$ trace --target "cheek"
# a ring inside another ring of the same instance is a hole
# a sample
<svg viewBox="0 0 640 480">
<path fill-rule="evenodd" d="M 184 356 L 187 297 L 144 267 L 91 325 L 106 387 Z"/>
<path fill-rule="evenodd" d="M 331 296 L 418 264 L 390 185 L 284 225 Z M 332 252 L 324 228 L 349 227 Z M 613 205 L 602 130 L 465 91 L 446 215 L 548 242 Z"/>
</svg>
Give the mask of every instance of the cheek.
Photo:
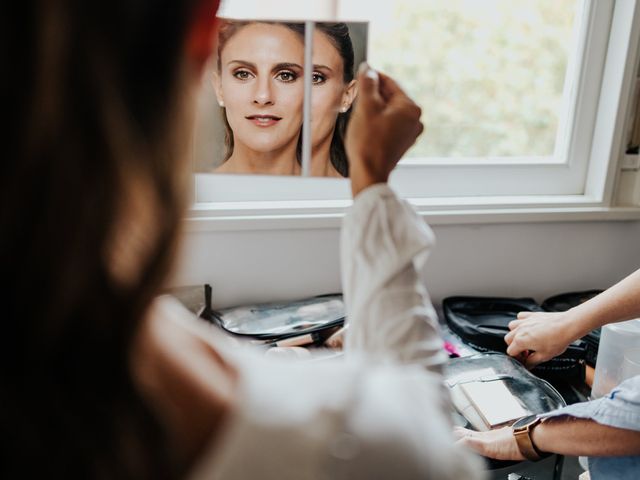
<svg viewBox="0 0 640 480">
<path fill-rule="evenodd" d="M 312 118 L 317 123 L 335 122 L 341 103 L 342 92 L 335 89 L 318 89 L 313 91 L 312 98 Z"/>
<path fill-rule="evenodd" d="M 276 100 L 276 107 L 279 105 L 291 112 L 298 112 L 302 115 L 303 102 L 304 98 L 304 91 L 301 83 L 300 86 L 296 85 L 294 86 L 288 85 L 280 86 L 278 89 L 278 96 Z"/>
<path fill-rule="evenodd" d="M 232 130 L 237 134 L 241 131 L 246 108 L 244 104 L 246 103 L 243 98 L 246 94 L 246 88 L 236 86 L 225 88 L 223 84 L 222 92 L 224 100 L 226 118 Z"/>
<path fill-rule="evenodd" d="M 223 82 L 221 86 L 221 90 L 225 105 L 226 106 L 228 115 L 232 114 L 236 111 L 238 106 L 244 103 L 249 92 L 248 86 L 228 83 L 227 85 Z"/>
</svg>

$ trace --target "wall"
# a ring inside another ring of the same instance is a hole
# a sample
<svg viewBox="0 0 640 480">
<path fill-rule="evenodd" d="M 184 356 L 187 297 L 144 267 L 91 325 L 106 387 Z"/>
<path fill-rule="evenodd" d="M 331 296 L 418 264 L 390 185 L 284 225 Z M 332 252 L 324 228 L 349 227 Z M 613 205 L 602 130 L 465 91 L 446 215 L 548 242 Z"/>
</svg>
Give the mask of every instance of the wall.
<svg viewBox="0 0 640 480">
<path fill-rule="evenodd" d="M 438 243 L 428 263 L 425 274 L 427 285 L 435 303 L 447 296 L 457 294 L 523 296 L 532 296 L 540 301 L 553 294 L 584 289 L 605 288 L 640 266 L 640 222 L 601 222 L 458 225 L 439 225 L 434 228 Z M 173 286 L 199 285 L 208 282 L 214 286 L 214 304 L 221 307 L 249 302 L 292 299 L 340 290 L 338 249 L 339 233 L 337 229 L 287 230 L 252 232 L 191 232 L 187 235 Z"/>
</svg>

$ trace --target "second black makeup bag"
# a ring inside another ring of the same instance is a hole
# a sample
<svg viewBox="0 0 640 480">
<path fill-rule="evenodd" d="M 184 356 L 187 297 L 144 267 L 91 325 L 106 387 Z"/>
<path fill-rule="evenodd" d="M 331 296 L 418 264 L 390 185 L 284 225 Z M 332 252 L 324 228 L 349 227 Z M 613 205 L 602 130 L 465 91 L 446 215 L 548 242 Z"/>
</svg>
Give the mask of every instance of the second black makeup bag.
<svg viewBox="0 0 640 480">
<path fill-rule="evenodd" d="M 442 305 L 446 323 L 450 330 L 457 335 L 469 346 L 480 352 L 496 352 L 505 353 L 507 348 L 504 337 L 509 331 L 508 324 L 517 317 L 517 313 L 523 311 L 541 312 L 546 311 L 533 298 L 480 297 L 470 296 L 452 296 L 444 299 Z M 540 377 L 551 381 L 555 380 L 583 382 L 585 377 L 585 363 L 586 349 L 583 342 L 575 342 L 561 355 L 536 367 L 532 372 Z"/>
<path fill-rule="evenodd" d="M 602 290 L 590 290 L 586 291 L 574 292 L 560 294 L 549 298 L 543 301 L 541 306 L 545 311 L 554 312 L 561 312 L 566 311 L 589 300 L 600 293 L 602 293 Z M 586 349 L 585 358 L 587 364 L 593 367 L 595 366 L 598 352 L 601 330 L 599 327 L 585 336 L 581 339 Z"/>
</svg>

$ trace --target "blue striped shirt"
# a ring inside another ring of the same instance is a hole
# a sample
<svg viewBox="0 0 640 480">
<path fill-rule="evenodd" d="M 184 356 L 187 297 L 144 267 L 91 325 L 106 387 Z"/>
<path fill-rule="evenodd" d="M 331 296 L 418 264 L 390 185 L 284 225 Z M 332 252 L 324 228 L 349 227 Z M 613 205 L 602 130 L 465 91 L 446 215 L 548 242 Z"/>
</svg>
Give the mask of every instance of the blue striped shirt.
<svg viewBox="0 0 640 480">
<path fill-rule="evenodd" d="M 608 426 L 636 431 L 640 431 L 640 375 L 626 380 L 604 397 L 592 401 L 574 404 L 548 413 L 542 417 L 554 417 L 566 415 L 579 418 L 589 419 Z M 637 480 L 640 476 L 640 456 L 626 456 L 622 457 L 589 457 L 589 472 L 592 480 L 612 479 L 623 480 Z"/>
</svg>

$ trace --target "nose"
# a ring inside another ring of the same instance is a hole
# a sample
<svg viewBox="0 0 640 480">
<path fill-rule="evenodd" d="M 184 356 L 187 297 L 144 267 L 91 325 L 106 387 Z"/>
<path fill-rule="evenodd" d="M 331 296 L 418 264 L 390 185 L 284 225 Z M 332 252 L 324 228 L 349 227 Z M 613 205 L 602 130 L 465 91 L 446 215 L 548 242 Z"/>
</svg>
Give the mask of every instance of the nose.
<svg viewBox="0 0 640 480">
<path fill-rule="evenodd" d="M 255 87 L 253 103 L 257 105 L 263 105 L 265 106 L 273 104 L 273 96 L 272 87 L 270 82 L 270 78 L 264 76 L 256 82 Z"/>
</svg>

